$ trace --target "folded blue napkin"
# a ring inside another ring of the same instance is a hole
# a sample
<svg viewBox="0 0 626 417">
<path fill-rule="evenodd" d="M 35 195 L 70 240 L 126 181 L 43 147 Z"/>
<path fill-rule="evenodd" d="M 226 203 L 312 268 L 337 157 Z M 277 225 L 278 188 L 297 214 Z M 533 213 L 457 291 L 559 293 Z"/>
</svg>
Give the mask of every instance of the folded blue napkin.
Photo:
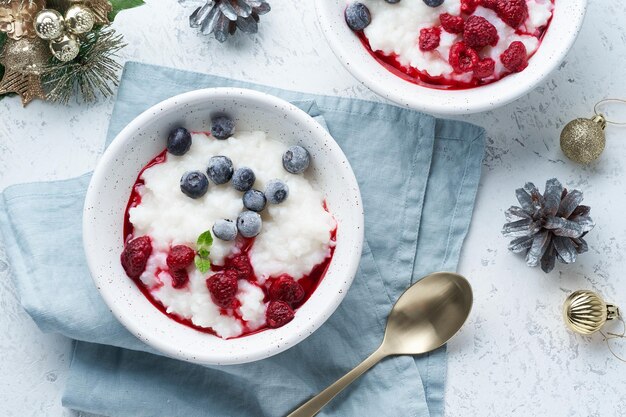
<svg viewBox="0 0 626 417">
<path fill-rule="evenodd" d="M 296 346 L 272 358 L 244 365 L 204 367 L 164 357 L 135 338 L 118 323 L 101 299 L 89 275 L 82 248 L 81 223 L 83 200 L 91 174 L 63 181 L 17 185 L 4 190 L 0 199 L 0 229 L 13 279 L 23 306 L 43 332 L 57 332 L 76 340 L 69 377 L 62 402 L 68 408 L 110 416 L 198 416 L 282 416 L 344 374 L 373 351 L 381 341 L 387 315 L 400 293 L 423 275 L 438 270 L 455 270 L 463 241 L 469 225 L 480 174 L 484 145 L 484 130 L 468 123 L 441 119 L 386 104 L 292 92 L 213 76 L 133 63 L 126 64 L 108 134 L 107 144 L 128 122 L 151 105 L 176 94 L 204 87 L 233 86 L 257 89 L 290 100 L 324 124 L 349 158 L 360 185 L 365 208 L 366 240 L 358 273 L 350 290 L 335 314 L 315 333 Z M 445 347 L 427 355 L 388 358 L 372 369 L 325 408 L 320 416 L 442 416 L 446 366 Z"/>
</svg>

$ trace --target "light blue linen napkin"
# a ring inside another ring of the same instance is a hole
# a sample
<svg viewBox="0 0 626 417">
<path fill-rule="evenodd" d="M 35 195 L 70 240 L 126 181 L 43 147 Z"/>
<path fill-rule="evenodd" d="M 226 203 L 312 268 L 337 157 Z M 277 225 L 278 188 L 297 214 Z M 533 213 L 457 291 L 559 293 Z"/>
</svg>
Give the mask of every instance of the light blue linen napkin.
<svg viewBox="0 0 626 417">
<path fill-rule="evenodd" d="M 90 174 L 63 181 L 17 185 L 4 190 L 0 199 L 0 229 L 15 285 L 24 308 L 43 331 L 61 333 L 77 341 L 62 404 L 70 408 L 110 416 L 212 416 L 282 416 L 353 367 L 375 349 L 382 339 L 386 316 L 400 292 L 428 272 L 455 269 L 471 217 L 484 151 L 484 130 L 463 122 L 440 119 L 386 104 L 292 92 L 213 76 L 129 62 L 125 68 L 108 134 L 106 145 L 131 119 L 155 103 L 180 93 L 204 87 L 231 86 L 253 88 L 290 100 L 324 124 L 347 155 L 358 179 L 365 207 L 366 240 L 358 273 L 348 294 L 336 313 L 316 332 L 294 348 L 266 360 L 237 366 L 203 367 L 164 357 L 129 334 L 116 320 L 101 299 L 88 273 L 81 242 L 81 218 L 83 201 Z M 320 416 L 442 416 L 446 368 L 445 347 L 435 352 L 417 357 L 393 357 L 377 365 L 324 409 Z"/>
</svg>

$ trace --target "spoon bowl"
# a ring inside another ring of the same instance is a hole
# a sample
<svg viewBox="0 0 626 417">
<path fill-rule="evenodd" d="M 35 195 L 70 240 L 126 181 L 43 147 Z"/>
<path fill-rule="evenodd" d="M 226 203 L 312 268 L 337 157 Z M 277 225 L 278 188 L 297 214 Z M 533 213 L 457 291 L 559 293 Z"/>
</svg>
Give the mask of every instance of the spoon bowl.
<svg viewBox="0 0 626 417">
<path fill-rule="evenodd" d="M 473 301 L 473 297 L 471 287 L 467 280 L 458 274 L 443 272 L 428 275 L 407 289 L 400 297 L 389 315 L 382 347 L 390 354 L 421 354 L 437 349 L 455 335 L 464 323 L 470 312 Z"/>
<path fill-rule="evenodd" d="M 346 387 L 383 358 L 393 355 L 411 355 L 427 353 L 440 347 L 456 334 L 468 318 L 473 302 L 472 290 L 468 281 L 460 275 L 447 272 L 438 272 L 426 276 L 411 286 L 400 296 L 389 315 L 383 341 L 377 350 L 351 371 L 286 417 L 313 417 L 329 402 Z"/>
</svg>

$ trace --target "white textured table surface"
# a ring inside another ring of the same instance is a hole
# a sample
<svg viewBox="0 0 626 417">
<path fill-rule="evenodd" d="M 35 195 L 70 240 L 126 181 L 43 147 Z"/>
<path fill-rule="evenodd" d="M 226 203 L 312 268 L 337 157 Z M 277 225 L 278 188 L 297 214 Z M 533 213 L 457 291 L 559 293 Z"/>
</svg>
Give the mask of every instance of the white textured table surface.
<svg viewBox="0 0 626 417">
<path fill-rule="evenodd" d="M 612 358 L 599 337 L 582 338 L 566 332 L 560 314 L 561 304 L 568 293 L 579 288 L 593 288 L 626 308 L 626 284 L 623 277 L 626 196 L 624 192 L 626 141 L 619 140 L 626 131 L 609 127 L 607 151 L 598 163 L 587 168 L 572 164 L 561 155 L 557 142 L 561 127 L 574 117 L 588 116 L 595 101 L 605 96 L 626 97 L 625 71 L 626 55 L 626 14 L 622 0 L 591 0 L 585 23 L 575 46 L 557 72 L 526 97 L 496 111 L 463 117 L 488 129 L 488 145 L 473 223 L 461 257 L 460 272 L 469 278 L 475 289 L 475 306 L 468 323 L 449 346 L 449 369 L 446 399 L 446 416 L 619 416 L 626 407 L 626 365 Z M 187 27 L 187 15 L 192 11 L 173 0 L 150 0 L 146 6 L 121 13 L 114 24 L 130 45 L 122 51 L 124 59 L 200 71 L 309 92 L 379 100 L 346 72 L 331 52 L 317 26 L 312 1 L 272 0 L 273 11 L 262 18 L 261 33 L 255 37 L 241 37 L 231 45 L 220 45 Z M 93 169 L 101 152 L 114 99 L 85 107 L 64 107 L 35 102 L 23 110 L 17 98 L 0 100 L 0 189 L 19 182 L 68 178 Z M 51 417 L 78 415 L 61 407 L 60 398 L 69 365 L 70 342 L 59 336 L 42 334 L 19 305 L 12 285 L 7 278 L 7 265 L 0 260 L 0 416 Z M 582 189 L 597 226 L 589 236 L 590 251 L 572 266 L 559 265 L 549 276 L 525 266 L 522 259 L 506 251 L 507 242 L 500 234 L 504 210 L 515 201 L 514 190 L 528 180 L 540 185 L 554 175 L 567 186 Z"/>
</svg>

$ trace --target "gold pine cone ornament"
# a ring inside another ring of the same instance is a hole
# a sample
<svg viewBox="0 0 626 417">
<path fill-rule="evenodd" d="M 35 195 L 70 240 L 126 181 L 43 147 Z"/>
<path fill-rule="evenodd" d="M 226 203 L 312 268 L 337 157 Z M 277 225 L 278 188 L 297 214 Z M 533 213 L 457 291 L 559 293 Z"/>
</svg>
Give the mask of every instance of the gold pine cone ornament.
<svg viewBox="0 0 626 417">
<path fill-rule="evenodd" d="M 570 330 L 583 335 L 590 335 L 600 330 L 608 320 L 616 319 L 620 317 L 619 308 L 612 304 L 607 304 L 597 293 L 587 290 L 580 290 L 572 293 L 565 301 L 563 308 L 563 314 L 566 325 Z"/>
</svg>

